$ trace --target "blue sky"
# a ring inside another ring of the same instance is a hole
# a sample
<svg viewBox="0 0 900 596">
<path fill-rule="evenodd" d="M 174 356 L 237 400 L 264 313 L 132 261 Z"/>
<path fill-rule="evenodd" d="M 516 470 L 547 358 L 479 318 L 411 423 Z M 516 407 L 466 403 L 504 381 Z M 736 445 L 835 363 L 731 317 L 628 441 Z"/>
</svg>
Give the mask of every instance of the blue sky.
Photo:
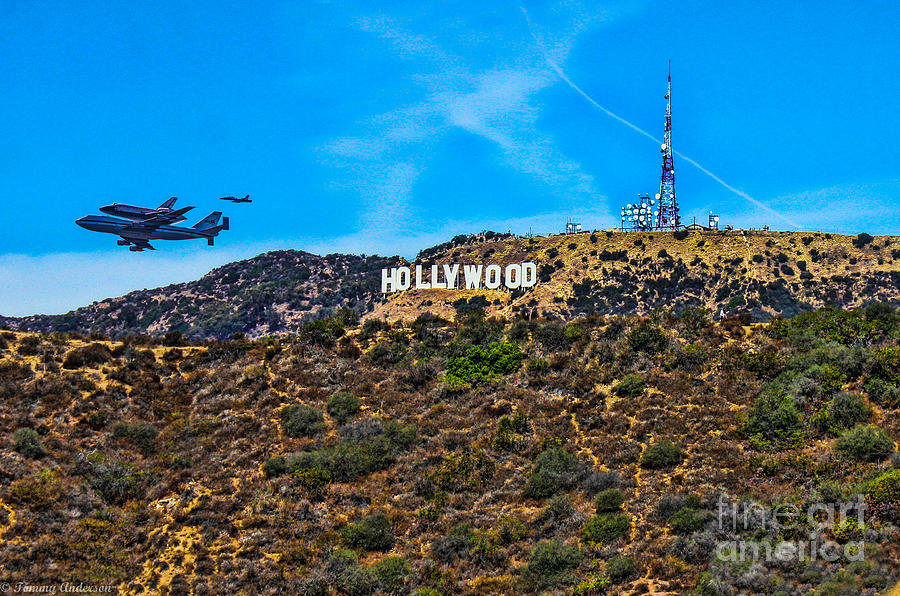
<svg viewBox="0 0 900 596">
<path fill-rule="evenodd" d="M 673 61 L 673 146 L 726 185 L 676 155 L 676 183 L 685 221 L 713 210 L 735 226 L 879 233 L 900 233 L 900 167 L 897 60 L 900 10 L 896 2 L 420 2 L 192 2 L 116 3 L 83 0 L 66 2 L 0 2 L 0 123 L 0 187 L 6 200 L 0 242 L 0 314 L 57 313 L 126 291 L 197 278 L 214 266 L 274 249 L 413 255 L 457 233 L 485 230 L 544 233 L 559 231 L 571 215 L 591 229 L 616 225 L 618 206 L 657 188 L 660 159 L 656 139 L 662 135 L 666 63 Z M 212 249 L 201 242 L 156 242 L 158 252 L 130 253 L 115 245 L 115 237 L 82 230 L 73 220 L 111 202 L 156 206 L 172 195 L 197 208 L 189 225 L 213 209 L 224 209 L 233 224 Z M 231 206 L 215 198 L 249 193 L 255 203 Z"/>
</svg>

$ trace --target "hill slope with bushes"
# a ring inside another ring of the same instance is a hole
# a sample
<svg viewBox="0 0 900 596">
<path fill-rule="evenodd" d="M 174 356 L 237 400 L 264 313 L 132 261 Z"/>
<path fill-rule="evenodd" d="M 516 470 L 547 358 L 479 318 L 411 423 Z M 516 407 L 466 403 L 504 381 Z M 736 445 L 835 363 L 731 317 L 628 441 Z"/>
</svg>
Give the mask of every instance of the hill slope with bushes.
<svg viewBox="0 0 900 596">
<path fill-rule="evenodd" d="M 452 316 L 454 300 L 483 296 L 489 313 L 512 317 L 554 316 L 568 320 L 591 314 L 648 314 L 654 309 L 669 308 L 679 312 L 688 307 L 702 307 L 729 316 L 742 314 L 762 323 L 776 316 L 788 317 L 824 306 L 851 308 L 874 302 L 900 303 L 900 237 L 844 236 L 821 233 L 744 231 L 724 232 L 678 232 L 635 233 L 601 232 L 574 235 L 508 239 L 453 247 L 421 261 L 425 266 L 434 263 L 516 263 L 530 261 L 537 263 L 539 280 L 535 287 L 525 291 L 488 291 L 413 290 L 392 295 L 387 304 L 379 305 L 372 316 L 414 318 L 424 309 L 445 317 Z"/>
<path fill-rule="evenodd" d="M 590 316 L 569 322 L 491 318 L 467 301 L 449 320 L 426 315 L 409 321 L 358 320 L 349 310 L 301 327 L 295 336 L 192 343 L 172 334 L 163 342 L 145 336 L 115 342 L 96 336 L 0 332 L 0 564 L 7 582 L 113 585 L 122 593 L 489 594 L 870 594 L 882 592 L 900 577 L 900 463 L 896 451 L 900 428 L 900 317 L 894 307 L 877 305 L 853 311 L 824 309 L 752 326 L 736 318 L 711 323 L 709 312 L 689 307 L 678 316 L 657 310 L 651 318 Z M 796 516 L 793 525 L 777 523 L 774 514 L 848 504 L 846 519 Z M 767 559 L 764 554 L 789 540 L 805 545 L 807 555 Z M 809 548 L 830 548 L 835 560 L 809 556 Z M 739 547 L 762 553 L 741 561 Z"/>
<path fill-rule="evenodd" d="M 677 312 L 694 305 L 725 316 L 743 315 L 754 321 L 767 321 L 776 316 L 788 317 L 823 306 L 851 308 L 874 302 L 900 303 L 900 238 L 889 236 L 842 236 L 822 233 L 736 232 L 667 232 L 637 233 L 604 232 L 519 239 L 509 235 L 462 236 L 420 252 L 418 264 L 466 263 L 473 264 L 536 262 L 540 279 L 535 287 L 524 291 L 414 290 L 386 297 L 381 294 L 381 269 L 405 263 L 402 259 L 333 254 L 322 257 L 299 251 L 277 251 L 217 268 L 199 280 L 107 299 L 62 315 L 0 319 L 8 328 L 46 332 L 97 332 L 115 337 L 146 332 L 158 336 L 177 331 L 195 339 L 226 339 L 236 332 L 253 337 L 296 332 L 305 324 L 347 307 L 366 317 L 413 320 L 423 312 L 452 318 L 456 301 L 476 299 L 489 314 L 513 318 L 556 317 L 568 320 L 587 315 L 648 314 L 655 309 L 670 308 Z"/>
</svg>

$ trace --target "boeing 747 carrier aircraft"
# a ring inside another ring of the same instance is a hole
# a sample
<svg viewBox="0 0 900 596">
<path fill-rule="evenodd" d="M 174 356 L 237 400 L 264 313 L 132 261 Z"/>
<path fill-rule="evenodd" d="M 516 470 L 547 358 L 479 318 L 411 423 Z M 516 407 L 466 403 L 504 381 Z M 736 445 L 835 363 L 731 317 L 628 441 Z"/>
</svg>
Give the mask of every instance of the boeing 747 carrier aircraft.
<svg viewBox="0 0 900 596">
<path fill-rule="evenodd" d="M 205 238 L 209 246 L 213 246 L 215 238 L 221 230 L 229 230 L 229 217 L 222 217 L 222 212 L 216 210 L 190 228 L 171 225 L 173 223 L 185 220 L 184 213 L 194 207 L 187 207 L 177 210 L 171 209 L 176 199 L 173 197 L 156 209 L 114 203 L 100 208 L 102 212 L 121 216 L 116 217 L 89 215 L 76 220 L 76 224 L 88 230 L 116 234 L 122 238 L 116 242 L 121 246 L 129 246 L 130 251 L 139 252 L 145 249 L 156 250 L 148 241 L 152 240 L 181 240 Z M 218 224 L 220 217 L 223 224 Z"/>
</svg>

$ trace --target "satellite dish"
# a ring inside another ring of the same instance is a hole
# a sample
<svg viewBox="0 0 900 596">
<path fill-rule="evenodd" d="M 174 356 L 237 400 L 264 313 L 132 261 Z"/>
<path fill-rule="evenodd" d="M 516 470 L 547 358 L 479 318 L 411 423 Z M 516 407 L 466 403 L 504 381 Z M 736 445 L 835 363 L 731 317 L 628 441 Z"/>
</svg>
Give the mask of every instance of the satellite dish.
<svg viewBox="0 0 900 596">
<path fill-rule="evenodd" d="M 655 197 L 657 200 L 661 198 L 661 196 L 658 192 L 655 196 Z"/>
<path fill-rule="evenodd" d="M 661 150 L 664 151 L 665 151 L 667 147 L 665 143 L 664 143 L 662 144 L 661 145 Z"/>
<path fill-rule="evenodd" d="M 654 205 L 655 204 L 655 200 L 650 199 L 652 200 L 649 201 L 650 205 Z"/>
<path fill-rule="evenodd" d="M 642 203 L 642 207 L 645 208 L 647 207 L 647 203 Z"/>
</svg>

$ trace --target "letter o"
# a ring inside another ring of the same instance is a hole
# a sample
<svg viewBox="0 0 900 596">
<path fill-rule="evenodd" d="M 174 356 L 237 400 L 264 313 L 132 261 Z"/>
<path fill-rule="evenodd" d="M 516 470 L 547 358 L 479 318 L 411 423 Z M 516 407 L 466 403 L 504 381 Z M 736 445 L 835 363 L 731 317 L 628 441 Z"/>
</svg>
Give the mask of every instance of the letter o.
<svg viewBox="0 0 900 596">
<path fill-rule="evenodd" d="M 403 291 L 410 289 L 411 279 L 410 267 L 402 266 L 397 268 L 395 280 L 396 282 L 396 290 Z"/>
<path fill-rule="evenodd" d="M 505 279 L 505 286 L 509 289 L 515 289 L 521 287 L 522 275 L 522 269 L 521 265 L 515 264 L 510 264 L 505 267 L 504 275 Z"/>
<path fill-rule="evenodd" d="M 495 289 L 499 288 L 502 282 L 501 277 L 501 267 L 498 265 L 488 265 L 485 269 L 485 286 L 489 289 Z"/>
</svg>

